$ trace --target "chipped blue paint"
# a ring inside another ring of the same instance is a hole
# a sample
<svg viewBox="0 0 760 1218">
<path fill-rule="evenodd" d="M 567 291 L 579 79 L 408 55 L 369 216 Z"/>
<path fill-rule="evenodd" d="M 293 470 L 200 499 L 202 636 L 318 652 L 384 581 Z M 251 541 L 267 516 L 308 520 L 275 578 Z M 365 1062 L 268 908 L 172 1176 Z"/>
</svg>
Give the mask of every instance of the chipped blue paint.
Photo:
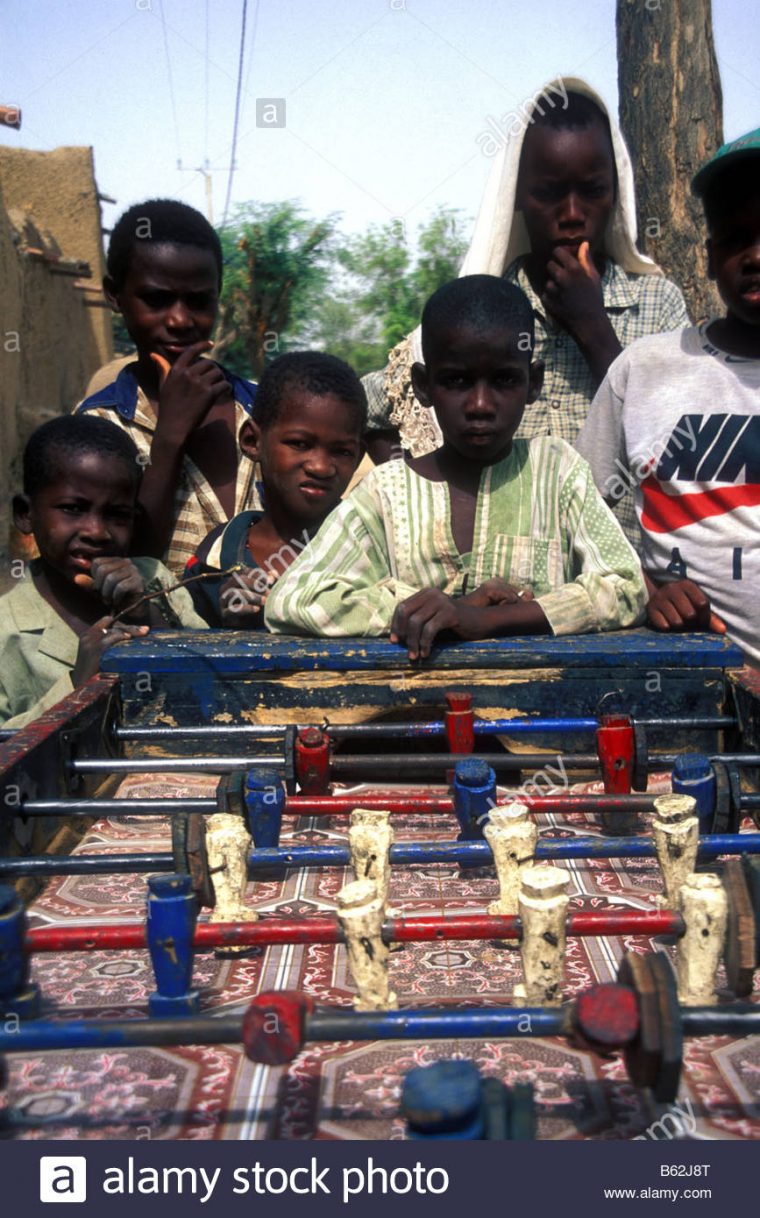
<svg viewBox="0 0 760 1218">
<path fill-rule="evenodd" d="M 743 663 L 741 651 L 722 636 L 707 634 L 661 635 L 644 629 L 604 634 L 553 638 L 525 637 L 459 643 L 435 648 L 429 661 L 411 664 L 403 647 L 379 639 L 308 639 L 217 631 L 203 632 L 153 632 L 144 638 L 130 641 L 107 652 L 102 661 L 102 671 L 118 673 L 153 672 L 183 674 L 203 672 L 209 676 L 248 675 L 256 671 L 361 671 L 400 668 L 413 671 L 447 668 L 521 669 L 546 667 L 573 668 L 595 667 L 612 668 L 640 666 L 653 668 L 736 667 Z"/>
<path fill-rule="evenodd" d="M 608 838 L 584 837 L 561 839 L 538 839 L 535 857 L 540 860 L 628 858 L 656 858 L 654 843 L 650 836 Z M 455 842 L 438 843 L 412 842 L 395 844 L 390 847 L 390 861 L 392 865 L 428 865 L 438 863 L 465 863 L 487 866 L 493 863 L 491 848 L 487 842 Z M 327 845 L 300 845 L 296 847 L 256 850 L 249 857 L 249 870 L 253 873 L 272 866 L 310 867 L 348 866 L 350 862 L 349 846 Z M 722 854 L 760 854 L 760 832 L 729 835 L 709 835 L 700 839 L 699 854 L 700 859 L 715 858 Z"/>
</svg>

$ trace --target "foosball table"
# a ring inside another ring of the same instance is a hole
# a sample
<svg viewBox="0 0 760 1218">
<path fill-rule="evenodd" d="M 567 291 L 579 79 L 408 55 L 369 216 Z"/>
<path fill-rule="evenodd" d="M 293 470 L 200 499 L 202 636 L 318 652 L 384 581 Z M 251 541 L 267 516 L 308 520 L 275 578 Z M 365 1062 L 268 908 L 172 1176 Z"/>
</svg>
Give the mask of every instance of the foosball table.
<svg viewBox="0 0 760 1218">
<path fill-rule="evenodd" d="M 410 664 L 402 647 L 376 640 L 305 640 L 231 633 L 154 633 L 108 652 L 101 674 L 0 746 L 4 817 L 0 839 L 0 1123 L 9 1138 L 330 1138 L 615 1139 L 648 1136 L 655 1125 L 685 1137 L 760 1138 L 760 793 L 760 674 L 742 668 L 739 650 L 716 635 L 660 636 L 641 630 L 580 638 L 512 639 L 439 647 L 428 662 Z M 87 830 L 69 854 L 57 851 L 74 825 Z"/>
</svg>

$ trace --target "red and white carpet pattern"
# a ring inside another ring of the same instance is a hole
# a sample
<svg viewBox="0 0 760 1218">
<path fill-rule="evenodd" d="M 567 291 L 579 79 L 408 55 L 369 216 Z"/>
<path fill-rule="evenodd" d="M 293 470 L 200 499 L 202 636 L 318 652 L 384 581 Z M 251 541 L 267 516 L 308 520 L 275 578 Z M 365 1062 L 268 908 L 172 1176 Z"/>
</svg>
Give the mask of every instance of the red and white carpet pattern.
<svg viewBox="0 0 760 1218">
<path fill-rule="evenodd" d="M 627 1139 L 642 1135 L 665 1138 L 665 1130 L 700 1139 L 760 1139 L 760 1038 L 713 1038 L 687 1040 L 677 1119 L 646 1134 L 665 1110 L 653 1108 L 627 1081 L 622 1059 L 601 1060 L 556 1040 L 344 1043 L 311 1045 L 289 1066 L 273 1068 L 251 1064 L 238 1046 L 60 1052 L 9 1056 L 9 1085 L 0 1099 L 0 1137 L 35 1139 L 216 1139 L 404 1138 L 397 1110 L 401 1079 L 409 1068 L 445 1057 L 471 1057 L 484 1074 L 535 1083 L 540 1139 Z M 320 1002 L 350 1005 L 353 991 L 343 946 L 297 946 L 257 950 L 230 960 L 207 953 L 196 956 L 195 977 L 205 1013 L 238 1012 L 259 989 L 303 989 Z M 403 1005 L 506 1003 L 521 975 L 519 950 L 481 941 L 410 944 L 390 957 L 392 984 Z M 42 985 L 45 1018 L 139 1018 L 147 1015 L 147 999 L 154 987 L 147 951 L 104 952 L 36 956 L 33 976 Z M 144 918 L 145 876 L 57 878 L 29 912 L 31 925 L 93 925 Z M 394 867 L 389 905 L 395 911 L 480 912 L 498 893 L 492 869 L 460 874 L 457 866 Z M 651 909 L 661 886 L 655 862 L 619 860 L 562 863 L 570 874 L 571 909 Z M 261 914 L 302 918 L 334 911 L 337 890 L 352 876 L 340 869 L 289 871 L 281 881 L 249 884 L 248 900 Z M 671 946 L 642 938 L 568 940 L 565 993 L 571 995 L 596 981 L 613 980 L 623 951 L 673 950 Z M 169 834 L 164 820 L 137 816 L 98 822 L 78 850 L 89 853 L 167 850 Z M 121 784 L 124 797 L 190 796 L 208 793 L 214 778 L 134 777 Z M 450 840 L 458 831 L 453 817 L 394 817 L 395 840 Z M 343 841 L 347 819 L 286 822 L 286 842 Z M 551 836 L 598 833 L 591 817 L 541 817 L 541 832 Z M 667 780 L 654 781 L 657 790 L 668 790 Z M 596 783 L 573 790 L 601 790 Z"/>
</svg>

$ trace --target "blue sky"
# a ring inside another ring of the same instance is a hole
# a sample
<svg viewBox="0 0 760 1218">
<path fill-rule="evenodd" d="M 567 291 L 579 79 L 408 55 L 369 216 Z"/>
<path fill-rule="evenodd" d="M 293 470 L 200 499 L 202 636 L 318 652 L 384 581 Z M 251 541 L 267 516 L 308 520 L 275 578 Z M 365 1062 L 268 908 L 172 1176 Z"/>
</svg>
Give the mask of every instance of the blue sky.
<svg viewBox="0 0 760 1218">
<path fill-rule="evenodd" d="M 474 217 L 491 162 L 477 143 L 489 120 L 513 110 L 551 76 L 582 75 L 615 107 L 617 100 L 614 0 L 464 0 L 249 0 L 242 100 L 232 202 L 297 198 L 314 216 L 339 211 L 346 232 L 401 216 L 412 229 L 439 204 L 458 208 Z M 175 196 L 206 209 L 205 186 L 197 167 L 211 166 L 214 220 L 221 221 L 228 183 L 243 0 L 3 0 L 0 52 L 0 102 L 22 106 L 23 130 L 0 129 L 0 143 L 39 149 L 74 144 L 93 145 L 99 188 L 118 202 L 103 209 L 107 225 L 127 206 L 151 195 Z M 713 0 L 714 30 L 724 93 L 725 136 L 730 139 L 760 124 L 760 89 L 756 68 L 759 46 L 756 6 L 746 0 Z M 256 99 L 285 99 L 285 127 L 256 126 Z"/>
</svg>

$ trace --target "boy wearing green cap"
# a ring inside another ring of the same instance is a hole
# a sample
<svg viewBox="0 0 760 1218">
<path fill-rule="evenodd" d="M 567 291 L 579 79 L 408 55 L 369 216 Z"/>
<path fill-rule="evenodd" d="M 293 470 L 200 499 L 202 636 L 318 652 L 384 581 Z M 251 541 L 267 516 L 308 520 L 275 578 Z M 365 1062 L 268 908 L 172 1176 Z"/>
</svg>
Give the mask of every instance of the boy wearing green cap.
<svg viewBox="0 0 760 1218">
<path fill-rule="evenodd" d="M 723 147 L 696 175 L 691 186 L 705 208 L 709 269 L 727 309 L 725 316 L 685 330 L 644 338 L 631 345 L 614 361 L 594 400 L 576 447 L 589 460 L 597 486 L 608 502 L 614 502 L 632 485 L 642 533 L 642 561 L 649 587 L 648 623 L 658 630 L 713 629 L 726 633 L 743 648 L 749 662 L 760 665 L 760 428 L 760 128 Z"/>
</svg>

